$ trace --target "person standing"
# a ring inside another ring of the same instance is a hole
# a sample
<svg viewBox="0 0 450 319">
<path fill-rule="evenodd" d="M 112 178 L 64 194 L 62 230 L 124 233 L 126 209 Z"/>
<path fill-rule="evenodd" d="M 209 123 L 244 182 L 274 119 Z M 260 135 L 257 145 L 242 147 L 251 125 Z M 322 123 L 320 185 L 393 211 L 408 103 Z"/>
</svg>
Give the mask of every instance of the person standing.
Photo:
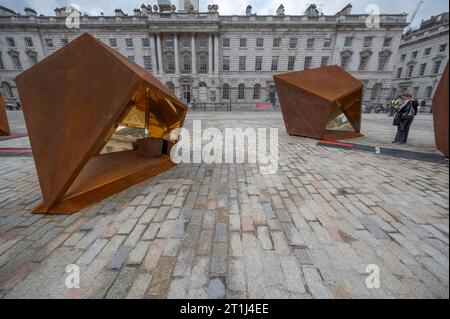
<svg viewBox="0 0 450 319">
<path fill-rule="evenodd" d="M 409 132 L 415 116 L 417 115 L 418 105 L 417 101 L 413 100 L 412 95 L 408 92 L 404 92 L 402 96 L 404 101 L 401 107 L 397 111 L 395 115 L 393 125 L 397 127 L 397 133 L 395 139 L 393 143 L 403 144 L 407 143 Z"/>
</svg>

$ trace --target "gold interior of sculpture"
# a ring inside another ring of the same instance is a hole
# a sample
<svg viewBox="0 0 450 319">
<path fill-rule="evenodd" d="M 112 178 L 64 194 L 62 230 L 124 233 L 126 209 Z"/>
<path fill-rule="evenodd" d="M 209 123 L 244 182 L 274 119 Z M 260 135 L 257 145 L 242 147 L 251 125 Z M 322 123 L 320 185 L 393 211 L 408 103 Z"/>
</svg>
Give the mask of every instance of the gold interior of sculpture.
<svg viewBox="0 0 450 319">
<path fill-rule="evenodd" d="M 354 93 L 345 96 L 336 101 L 334 105 L 330 114 L 326 128 L 326 130 L 351 131 L 359 131 L 358 115 L 360 111 L 360 97 Z"/>
<path fill-rule="evenodd" d="M 104 143 L 99 153 L 111 153 L 134 149 L 133 144 L 139 139 L 149 137 L 161 139 L 172 142 L 176 142 L 179 137 L 172 134 L 173 130 L 181 127 L 184 109 L 177 107 L 172 101 L 157 91 L 144 86 L 142 86 L 128 104 L 124 111 L 115 125 L 109 132 L 104 140 Z"/>
</svg>

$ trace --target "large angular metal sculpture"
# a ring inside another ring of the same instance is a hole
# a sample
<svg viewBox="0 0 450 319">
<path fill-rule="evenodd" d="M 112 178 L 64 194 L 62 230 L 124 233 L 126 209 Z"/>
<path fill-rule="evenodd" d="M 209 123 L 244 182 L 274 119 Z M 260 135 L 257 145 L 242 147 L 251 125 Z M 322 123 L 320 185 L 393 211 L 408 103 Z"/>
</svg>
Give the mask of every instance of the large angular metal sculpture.
<svg viewBox="0 0 450 319">
<path fill-rule="evenodd" d="M 363 84 L 341 68 L 337 66 L 326 67 L 277 75 L 274 78 L 285 124 L 288 134 L 326 140 L 333 140 L 360 137 L 363 90 Z"/>
<path fill-rule="evenodd" d="M 4 100 L 2 95 L 0 92 L 0 136 L 10 136 L 11 134 L 10 128 L 8 122 L 7 113 L 6 115 Z"/>
<path fill-rule="evenodd" d="M 178 137 L 171 136 L 172 130 L 182 127 L 188 108 L 157 80 L 146 71 L 90 35 L 84 34 L 17 77 L 17 85 L 19 89 L 25 119 L 44 201 L 33 211 L 37 213 L 73 213 L 174 166 L 169 157 L 170 148 L 176 143 Z M 119 127 L 125 126 L 145 129 L 146 137 L 136 142 L 131 150 L 105 154 L 101 151 Z"/>
<path fill-rule="evenodd" d="M 435 138 L 435 142 L 438 149 L 442 152 L 449 158 L 449 90 L 449 65 L 447 64 L 446 68 L 433 98 L 433 105 L 432 105 L 434 124 Z"/>
</svg>

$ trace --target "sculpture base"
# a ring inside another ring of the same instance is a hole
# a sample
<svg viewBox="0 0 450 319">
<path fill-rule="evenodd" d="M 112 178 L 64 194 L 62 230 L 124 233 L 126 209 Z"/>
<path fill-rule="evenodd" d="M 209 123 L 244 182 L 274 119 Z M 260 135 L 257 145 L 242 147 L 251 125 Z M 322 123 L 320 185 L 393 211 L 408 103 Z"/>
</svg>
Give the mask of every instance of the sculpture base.
<svg viewBox="0 0 450 319">
<path fill-rule="evenodd" d="M 55 205 L 47 209 L 43 203 L 34 209 L 33 213 L 44 214 L 73 214 L 83 209 L 112 195 L 124 190 L 149 178 L 176 166 L 168 156 L 162 155 L 151 158 L 144 158 L 140 157 L 137 151 L 125 151 L 115 153 L 103 154 L 95 156 L 88 162 L 61 201 Z"/>
<path fill-rule="evenodd" d="M 364 135 L 358 132 L 343 131 L 331 130 L 326 130 L 322 137 L 322 140 L 329 141 L 333 141 L 350 139 L 354 138 L 363 137 Z"/>
</svg>

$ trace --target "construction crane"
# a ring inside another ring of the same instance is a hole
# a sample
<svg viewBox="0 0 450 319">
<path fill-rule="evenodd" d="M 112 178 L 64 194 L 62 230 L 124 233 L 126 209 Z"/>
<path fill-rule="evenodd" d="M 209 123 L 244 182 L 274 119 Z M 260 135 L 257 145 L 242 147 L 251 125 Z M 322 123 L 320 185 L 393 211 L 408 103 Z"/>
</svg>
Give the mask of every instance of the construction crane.
<svg viewBox="0 0 450 319">
<path fill-rule="evenodd" d="M 411 30 L 411 27 L 412 23 L 414 20 L 420 8 L 424 2 L 423 0 L 420 0 L 417 5 L 413 13 L 412 13 L 410 21 L 406 31 L 407 31 L 407 32 Z"/>
</svg>

